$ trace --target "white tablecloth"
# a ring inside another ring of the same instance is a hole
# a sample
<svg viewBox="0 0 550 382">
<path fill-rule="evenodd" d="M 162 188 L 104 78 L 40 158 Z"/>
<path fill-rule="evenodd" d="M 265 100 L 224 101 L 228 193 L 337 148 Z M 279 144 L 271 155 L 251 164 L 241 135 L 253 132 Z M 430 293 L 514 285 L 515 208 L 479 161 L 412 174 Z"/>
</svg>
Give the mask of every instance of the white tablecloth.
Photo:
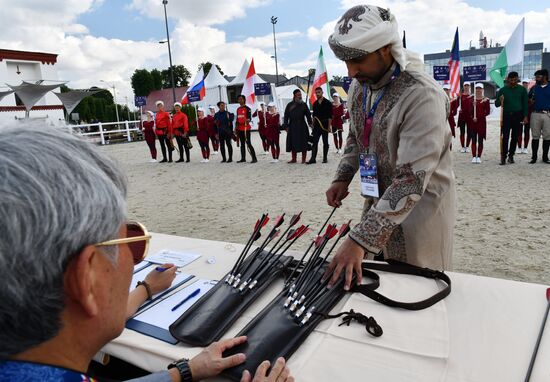
<svg viewBox="0 0 550 382">
<path fill-rule="evenodd" d="M 428 309 L 416 312 L 386 307 L 357 293 L 346 295 L 334 309 L 333 313 L 351 309 L 374 316 L 385 332 L 382 337 L 374 338 L 366 332 L 364 327 L 355 322 L 349 326 L 339 326 L 340 320 L 324 320 L 289 360 L 289 365 L 297 381 L 349 381 L 354 380 L 377 381 L 443 381 L 454 382 L 523 381 L 536 340 L 546 306 L 545 292 L 547 286 L 449 272 L 452 282 L 452 292 L 447 298 Z M 171 345 L 125 328 L 120 336 L 104 347 L 103 351 L 149 371 L 163 370 L 173 360 L 196 355 L 201 349 L 180 344 Z M 218 279 L 230 270 L 243 245 L 157 234 L 152 238 L 150 254 L 162 249 L 185 250 L 201 253 L 202 257 L 185 268 L 185 272 L 201 277 Z M 394 299 L 405 301 L 419 300 L 432 294 L 440 287 L 435 281 L 416 277 L 379 272 L 382 283 L 378 291 Z M 540 347 L 531 381 L 550 381 L 550 328 L 547 328 Z M 281 290 L 282 283 L 277 283 L 248 309 L 227 334 L 226 338 L 234 336 Z M 216 263 L 210 264 L 206 261 L 213 258 Z"/>
</svg>

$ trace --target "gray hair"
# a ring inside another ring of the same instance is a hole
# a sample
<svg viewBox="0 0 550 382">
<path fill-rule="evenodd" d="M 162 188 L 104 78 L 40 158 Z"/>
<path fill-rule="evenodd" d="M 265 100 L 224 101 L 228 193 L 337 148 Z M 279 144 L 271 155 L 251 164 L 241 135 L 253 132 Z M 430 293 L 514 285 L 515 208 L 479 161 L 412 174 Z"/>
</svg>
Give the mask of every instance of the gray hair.
<svg viewBox="0 0 550 382">
<path fill-rule="evenodd" d="M 63 130 L 44 126 L 19 125 L 0 129 L 0 360 L 26 350 L 56 336 L 61 328 L 61 314 L 64 308 L 63 274 L 67 265 L 85 246 L 118 237 L 118 232 L 126 217 L 126 178 L 115 162 L 99 151 L 96 147 Z"/>
</svg>

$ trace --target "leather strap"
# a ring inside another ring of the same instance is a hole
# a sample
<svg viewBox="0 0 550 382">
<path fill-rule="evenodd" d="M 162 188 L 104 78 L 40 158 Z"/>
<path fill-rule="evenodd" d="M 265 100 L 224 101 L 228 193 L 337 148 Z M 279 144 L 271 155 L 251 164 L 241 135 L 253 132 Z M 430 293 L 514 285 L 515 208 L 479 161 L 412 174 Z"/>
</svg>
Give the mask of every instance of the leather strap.
<svg viewBox="0 0 550 382">
<path fill-rule="evenodd" d="M 351 291 L 360 293 L 378 302 L 388 306 L 411 310 L 421 310 L 429 307 L 440 301 L 451 293 L 451 279 L 443 272 L 426 268 L 419 267 L 394 260 L 388 259 L 386 264 L 382 263 L 376 263 L 364 262 L 362 265 L 363 275 L 373 279 L 372 274 L 377 275 L 373 282 L 367 284 L 355 285 Z M 369 270 L 377 270 L 394 273 L 413 275 L 443 281 L 447 286 L 429 298 L 416 302 L 402 302 L 393 300 L 375 291 L 379 285 L 379 275 Z"/>
</svg>

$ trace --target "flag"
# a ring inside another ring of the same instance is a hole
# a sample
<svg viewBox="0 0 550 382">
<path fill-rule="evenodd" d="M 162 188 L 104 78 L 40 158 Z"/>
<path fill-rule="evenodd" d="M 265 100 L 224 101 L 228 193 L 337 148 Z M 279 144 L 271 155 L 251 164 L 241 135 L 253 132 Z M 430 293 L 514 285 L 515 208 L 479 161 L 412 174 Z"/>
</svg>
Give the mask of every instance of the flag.
<svg viewBox="0 0 550 382">
<path fill-rule="evenodd" d="M 188 88 L 181 101 L 182 105 L 190 103 L 189 98 L 187 93 L 191 91 L 195 92 L 199 92 L 200 97 L 201 101 L 205 96 L 206 89 L 204 85 L 204 72 L 202 67 L 197 73 L 194 78 L 192 82 Z"/>
<path fill-rule="evenodd" d="M 500 87 L 504 87 L 504 79 L 509 67 L 523 62 L 524 54 L 524 18 L 523 18 L 512 34 L 505 46 L 502 50 L 489 74 L 493 81 Z M 520 77 L 523 75 L 523 72 Z"/>
<path fill-rule="evenodd" d="M 326 68 L 324 61 L 324 57 L 323 53 L 322 46 L 321 46 L 317 62 L 314 80 L 310 96 L 310 104 L 314 103 L 316 99 L 315 96 L 314 91 L 317 87 L 321 87 L 326 86 L 325 95 L 330 99 L 330 89 L 328 81 L 328 76 Z"/>
<path fill-rule="evenodd" d="M 256 73 L 255 70 L 253 58 L 252 59 L 243 86 L 242 93 L 245 97 L 247 107 L 253 108 L 255 104 L 254 79 Z"/>
<path fill-rule="evenodd" d="M 458 26 L 455 33 L 453 44 L 451 51 L 451 55 L 448 63 L 449 69 L 449 74 L 450 94 L 452 98 L 458 95 L 460 91 L 460 60 L 459 47 Z"/>
</svg>

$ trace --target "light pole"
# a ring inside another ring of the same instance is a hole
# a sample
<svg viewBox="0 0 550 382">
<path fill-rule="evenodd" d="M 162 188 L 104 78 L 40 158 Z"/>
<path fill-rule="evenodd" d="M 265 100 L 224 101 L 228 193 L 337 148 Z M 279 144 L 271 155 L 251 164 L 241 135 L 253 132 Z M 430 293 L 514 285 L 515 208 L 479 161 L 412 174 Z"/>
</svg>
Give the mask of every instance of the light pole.
<svg viewBox="0 0 550 382">
<path fill-rule="evenodd" d="M 125 96 L 126 105 L 127 107 L 128 121 L 130 121 L 131 120 L 130 115 L 130 109 L 129 105 L 128 98 L 129 97 Z"/>
<path fill-rule="evenodd" d="M 114 102 L 115 106 L 116 117 L 117 121 L 117 125 L 120 123 L 118 111 L 118 107 L 116 97 L 116 88 L 114 83 L 112 84 L 109 83 L 103 80 L 101 80 L 99 81 L 107 84 L 107 85 L 113 89 Z"/>
<path fill-rule="evenodd" d="M 172 61 L 171 52 L 171 48 L 169 34 L 168 24 L 167 17 L 167 13 L 166 6 L 168 2 L 168 0 L 163 0 L 162 2 L 164 7 L 165 21 L 166 32 L 167 38 L 168 50 L 169 54 L 170 72 L 172 88 L 173 98 L 173 103 L 177 102 L 176 101 L 175 83 L 174 78 Z"/>
<path fill-rule="evenodd" d="M 276 69 L 276 81 L 275 85 L 277 85 L 279 81 L 278 75 L 278 71 L 277 52 L 276 46 L 275 27 L 276 22 L 277 24 L 278 18 L 274 16 L 271 17 L 271 22 L 273 26 L 273 30 L 274 50 L 274 54 Z"/>
</svg>

